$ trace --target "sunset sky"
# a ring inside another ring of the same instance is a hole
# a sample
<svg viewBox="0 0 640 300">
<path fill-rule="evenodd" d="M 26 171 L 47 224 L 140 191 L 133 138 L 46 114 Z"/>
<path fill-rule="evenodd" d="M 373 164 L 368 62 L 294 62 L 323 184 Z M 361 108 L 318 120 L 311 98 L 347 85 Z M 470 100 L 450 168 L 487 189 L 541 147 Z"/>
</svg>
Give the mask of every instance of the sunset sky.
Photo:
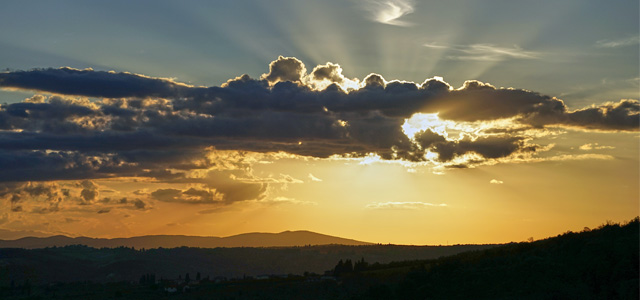
<svg viewBox="0 0 640 300">
<path fill-rule="evenodd" d="M 627 221 L 639 214 L 640 185 L 639 78 L 639 1 L 488 1 L 334 0 L 312 1 L 276 0 L 241 0 L 237 1 L 3 1 L 0 10 L 0 239 L 56 235 L 102 237 L 107 238 L 162 234 L 225 236 L 243 233 L 305 230 L 376 243 L 420 244 L 497 243 L 543 238 L 609 221 Z"/>
</svg>

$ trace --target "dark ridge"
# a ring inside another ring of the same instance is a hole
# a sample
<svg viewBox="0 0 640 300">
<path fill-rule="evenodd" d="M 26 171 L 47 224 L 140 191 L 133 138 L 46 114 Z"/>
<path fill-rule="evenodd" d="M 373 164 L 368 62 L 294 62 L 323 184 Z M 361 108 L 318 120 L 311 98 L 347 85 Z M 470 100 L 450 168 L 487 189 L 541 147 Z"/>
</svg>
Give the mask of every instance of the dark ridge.
<svg viewBox="0 0 640 300">
<path fill-rule="evenodd" d="M 0 240 L 0 248 L 18 248 L 33 249 L 51 247 L 60 247 L 72 245 L 83 245 L 98 248 L 107 247 L 111 248 L 116 247 L 153 248 L 197 247 L 204 248 L 231 247 L 290 247 L 310 245 L 327 245 L 331 244 L 342 245 L 368 245 L 369 243 L 306 231 L 286 231 L 279 233 L 248 233 L 226 237 L 211 237 L 176 235 L 163 235 L 141 236 L 126 238 L 117 238 L 109 239 L 82 237 L 73 238 L 61 235 L 42 238 L 38 237 L 27 237 L 14 240 Z"/>
</svg>

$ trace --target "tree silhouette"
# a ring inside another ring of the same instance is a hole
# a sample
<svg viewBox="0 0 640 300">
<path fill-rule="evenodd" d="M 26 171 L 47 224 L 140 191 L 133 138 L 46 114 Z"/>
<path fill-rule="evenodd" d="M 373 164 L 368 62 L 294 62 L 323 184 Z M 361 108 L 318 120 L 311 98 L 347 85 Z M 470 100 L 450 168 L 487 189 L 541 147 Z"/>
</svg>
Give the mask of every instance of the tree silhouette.
<svg viewBox="0 0 640 300">
<path fill-rule="evenodd" d="M 353 272 L 353 264 L 351 260 L 349 259 L 348 259 L 345 261 L 344 268 L 345 273 L 348 273 Z"/>
<path fill-rule="evenodd" d="M 361 258 L 361 260 L 355 262 L 354 266 L 353 268 L 354 272 L 358 272 L 365 271 L 368 267 L 368 263 L 363 259 L 365 258 Z"/>
<path fill-rule="evenodd" d="M 340 276 L 344 274 L 353 272 L 354 270 L 353 264 L 351 260 L 349 259 L 348 259 L 343 262 L 343 260 L 340 260 L 336 266 L 334 268 L 333 272 L 334 276 Z"/>
</svg>

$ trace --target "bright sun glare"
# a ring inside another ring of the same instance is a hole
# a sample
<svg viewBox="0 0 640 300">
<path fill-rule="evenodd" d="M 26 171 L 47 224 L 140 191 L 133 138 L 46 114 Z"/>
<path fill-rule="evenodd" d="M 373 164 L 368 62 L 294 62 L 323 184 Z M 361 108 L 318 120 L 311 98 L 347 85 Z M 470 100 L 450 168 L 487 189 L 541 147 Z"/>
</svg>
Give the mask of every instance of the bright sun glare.
<svg viewBox="0 0 640 300">
<path fill-rule="evenodd" d="M 405 123 L 401 126 L 403 131 L 409 138 L 413 139 L 417 133 L 428 129 L 442 136 L 447 137 L 448 135 L 446 129 L 447 125 L 445 121 L 441 120 L 438 116 L 438 113 L 417 113 L 413 115 L 409 119 L 405 119 Z"/>
</svg>

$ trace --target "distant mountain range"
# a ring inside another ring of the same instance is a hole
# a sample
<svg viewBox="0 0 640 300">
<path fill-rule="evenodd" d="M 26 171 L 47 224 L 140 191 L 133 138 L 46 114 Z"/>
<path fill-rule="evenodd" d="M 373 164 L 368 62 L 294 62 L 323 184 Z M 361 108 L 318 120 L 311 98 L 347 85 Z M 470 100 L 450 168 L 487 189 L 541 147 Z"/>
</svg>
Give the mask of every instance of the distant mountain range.
<svg viewBox="0 0 640 300">
<path fill-rule="evenodd" d="M 26 237 L 14 240 L 0 240 L 0 248 L 21 248 L 32 249 L 50 247 L 61 247 L 71 245 L 84 245 L 96 248 L 106 247 L 111 248 L 118 247 L 151 248 L 158 248 L 195 247 L 206 248 L 229 247 L 290 247 L 312 245 L 370 245 L 371 243 L 337 237 L 306 231 L 286 231 L 278 233 L 249 233 L 225 237 L 214 237 L 171 235 L 156 235 L 107 239 L 101 238 L 79 237 L 74 238 L 60 235 L 48 237 Z"/>
</svg>

